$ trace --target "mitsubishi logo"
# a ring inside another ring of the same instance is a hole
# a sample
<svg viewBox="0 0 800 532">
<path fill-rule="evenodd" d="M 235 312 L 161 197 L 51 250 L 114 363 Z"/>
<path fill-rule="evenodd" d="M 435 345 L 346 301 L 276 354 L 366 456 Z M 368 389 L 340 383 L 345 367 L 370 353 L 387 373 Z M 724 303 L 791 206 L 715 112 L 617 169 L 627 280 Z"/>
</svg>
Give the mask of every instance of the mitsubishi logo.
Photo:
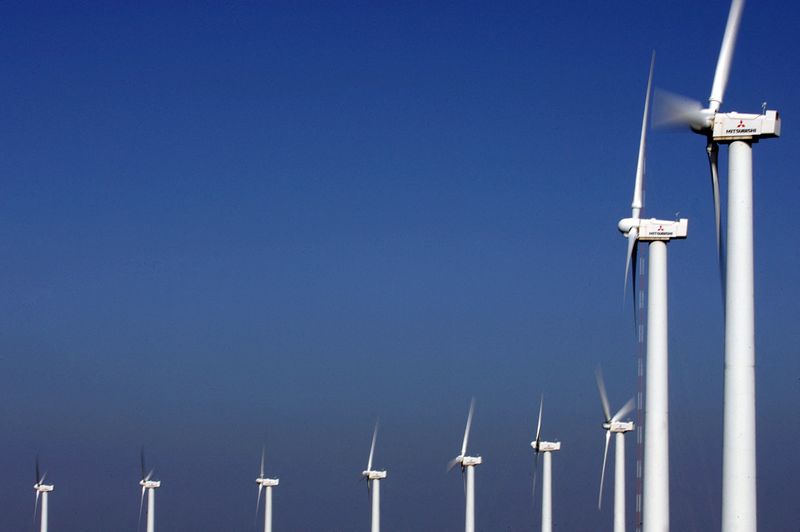
<svg viewBox="0 0 800 532">
<path fill-rule="evenodd" d="M 662 232 L 664 231 L 663 226 L 664 225 L 659 225 L 659 227 L 657 229 L 658 232 Z"/>
<path fill-rule="evenodd" d="M 739 128 L 743 128 L 746 127 L 746 126 L 743 120 L 740 120 L 739 124 L 735 127 Z"/>
</svg>

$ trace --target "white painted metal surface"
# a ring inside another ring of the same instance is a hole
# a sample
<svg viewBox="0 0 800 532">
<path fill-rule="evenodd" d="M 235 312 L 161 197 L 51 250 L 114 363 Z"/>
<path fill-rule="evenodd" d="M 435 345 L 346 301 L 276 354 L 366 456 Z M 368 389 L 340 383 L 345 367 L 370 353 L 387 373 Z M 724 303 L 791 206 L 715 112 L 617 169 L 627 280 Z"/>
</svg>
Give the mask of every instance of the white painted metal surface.
<svg viewBox="0 0 800 532">
<path fill-rule="evenodd" d="M 372 481 L 371 488 L 372 499 L 371 522 L 371 532 L 380 532 L 380 479 L 376 479 Z"/>
<path fill-rule="evenodd" d="M 669 530 L 669 436 L 668 413 L 668 355 L 667 244 L 662 241 L 653 241 L 649 247 L 647 342 L 645 412 L 645 437 L 643 503 L 643 532 L 665 532 Z"/>
<path fill-rule="evenodd" d="M 625 496 L 625 445 L 624 432 L 616 432 L 615 439 L 615 478 L 614 501 L 614 532 L 625 532 L 626 527 L 625 516 L 626 511 Z M 631 422 L 631 430 L 633 424 Z"/>
<path fill-rule="evenodd" d="M 48 518 L 49 520 L 48 511 L 48 499 L 49 491 L 42 491 L 41 496 L 41 515 L 40 532 L 48 532 Z"/>
<path fill-rule="evenodd" d="M 465 466 L 466 484 L 465 524 L 465 532 L 474 532 L 475 528 L 475 469 L 474 465 Z"/>
<path fill-rule="evenodd" d="M 752 153 L 750 142 L 738 141 L 730 144 L 729 157 L 728 231 L 726 290 L 724 390 L 722 525 L 723 532 L 754 532 L 757 528 L 755 374 L 753 254 Z"/>
<path fill-rule="evenodd" d="M 552 532 L 553 521 L 552 514 L 552 451 L 547 451 L 543 453 L 542 499 L 541 528 L 542 532 Z"/>
<path fill-rule="evenodd" d="M 150 487 L 152 488 L 148 488 L 148 498 L 147 521 L 147 532 L 155 532 L 155 488 Z"/>
</svg>

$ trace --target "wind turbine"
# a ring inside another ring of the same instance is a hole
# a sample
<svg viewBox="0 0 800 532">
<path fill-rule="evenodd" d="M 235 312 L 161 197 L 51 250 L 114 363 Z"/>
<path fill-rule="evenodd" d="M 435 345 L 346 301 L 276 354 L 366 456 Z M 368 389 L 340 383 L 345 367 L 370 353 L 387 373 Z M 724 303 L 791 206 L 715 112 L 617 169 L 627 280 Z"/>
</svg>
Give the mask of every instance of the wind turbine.
<svg viewBox="0 0 800 532">
<path fill-rule="evenodd" d="M 551 454 L 556 451 L 560 451 L 561 447 L 561 442 L 550 442 L 541 440 L 541 428 L 543 405 L 543 395 L 540 406 L 535 440 L 530 443 L 535 453 L 535 470 L 538 470 L 538 462 L 540 453 L 544 455 L 543 462 L 542 495 L 542 504 L 541 527 L 541 532 L 552 532 L 552 475 Z M 534 474 L 534 488 L 536 479 Z"/>
<path fill-rule="evenodd" d="M 376 422 L 373 434 L 368 461 L 367 468 L 361 473 L 367 482 L 368 489 L 371 489 L 371 502 L 372 506 L 371 513 L 371 532 L 379 532 L 380 528 L 380 480 L 387 478 L 387 472 L 384 470 L 378 471 L 372 469 L 373 459 L 375 447 L 378 428 L 378 423 Z"/>
<path fill-rule="evenodd" d="M 36 493 L 35 507 L 34 512 L 34 520 L 36 515 L 40 498 L 41 496 L 41 511 L 40 532 L 47 532 L 48 528 L 48 494 L 54 490 L 54 485 L 49 485 L 44 483 L 46 476 L 46 472 L 40 475 L 39 460 L 38 456 L 36 457 L 35 474 L 35 483 L 33 487 Z"/>
<path fill-rule="evenodd" d="M 155 509 L 155 490 L 161 486 L 161 482 L 156 480 L 151 480 L 154 470 L 146 471 L 144 449 L 141 450 L 141 469 L 142 477 L 139 483 L 142 488 L 140 503 L 139 518 L 141 522 L 141 516 L 145 494 L 146 492 L 148 497 L 147 518 L 147 532 L 155 532 L 155 519 L 154 515 Z M 136 529 L 139 530 L 140 522 Z"/>
<path fill-rule="evenodd" d="M 634 408 L 634 398 L 630 399 L 617 413 L 612 416 L 609 402 L 602 374 L 598 366 L 596 373 L 597 384 L 604 415 L 603 428 L 606 432 L 605 439 L 605 445 L 598 501 L 598 509 L 601 508 L 606 463 L 611 434 L 615 433 L 615 461 L 614 514 L 614 532 L 625 532 L 625 445 L 624 434 L 634 430 L 634 422 L 621 420 Z"/>
<path fill-rule="evenodd" d="M 670 240 L 687 238 L 688 219 L 675 220 L 641 219 L 640 215 L 644 205 L 644 192 L 646 137 L 655 54 L 653 54 L 648 78 L 632 204 L 632 216 L 619 221 L 618 228 L 628 239 L 625 281 L 627 286 L 628 271 L 632 268 L 632 281 L 635 302 L 636 294 L 636 260 L 639 241 L 649 242 L 649 261 L 645 380 L 645 424 L 644 447 L 643 511 L 643 532 L 664 532 L 669 530 L 668 365 L 668 309 L 667 286 L 667 244 Z"/>
<path fill-rule="evenodd" d="M 258 486 L 258 491 L 256 511 L 257 516 L 260 503 L 262 490 L 265 490 L 265 517 L 264 532 L 272 532 L 272 488 L 279 485 L 279 478 L 265 478 L 265 451 L 262 446 L 262 451 L 259 476 L 255 481 Z"/>
<path fill-rule="evenodd" d="M 471 401 L 460 455 L 454 458 L 448 465 L 448 472 L 457 464 L 461 464 L 462 475 L 466 476 L 465 495 L 466 500 L 465 517 L 465 532 L 474 532 L 475 527 L 474 520 L 475 513 L 474 502 L 474 467 L 482 463 L 482 457 L 467 456 L 467 447 L 474 410 L 475 401 L 473 397 Z"/>
<path fill-rule="evenodd" d="M 732 0 L 707 108 L 703 108 L 699 102 L 673 97 L 667 97 L 669 121 L 687 123 L 693 131 L 706 137 L 706 146 L 709 162 L 715 211 L 718 257 L 724 284 L 725 318 L 722 515 L 721 527 L 724 532 L 751 532 L 757 529 L 756 469 L 755 355 L 754 312 L 752 164 L 752 145 L 762 139 L 779 137 L 781 123 L 778 111 L 762 109 L 761 113 L 720 112 L 729 73 L 745 0 Z M 718 147 L 720 143 L 729 145 L 728 190 L 727 253 L 723 250 L 718 175 Z"/>
</svg>

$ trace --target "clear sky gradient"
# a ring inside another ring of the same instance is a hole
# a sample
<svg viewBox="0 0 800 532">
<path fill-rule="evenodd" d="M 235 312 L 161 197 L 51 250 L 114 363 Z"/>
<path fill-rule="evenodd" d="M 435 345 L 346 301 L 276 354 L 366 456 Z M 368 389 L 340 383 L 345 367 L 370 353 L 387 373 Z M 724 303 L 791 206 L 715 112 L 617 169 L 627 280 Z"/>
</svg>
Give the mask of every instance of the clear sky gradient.
<svg viewBox="0 0 800 532">
<path fill-rule="evenodd" d="M 607 490 L 602 513 L 595 508 L 604 440 L 593 369 L 602 362 L 613 406 L 619 407 L 636 389 L 631 308 L 622 302 L 625 244 L 615 225 L 629 213 L 650 50 L 657 49 L 655 85 L 702 100 L 708 96 L 729 3 L 681 0 L 674 2 L 371 2 L 3 3 L 0 7 L 0 332 L 0 501 L 3 531 L 31 528 L 35 454 L 57 488 L 50 500 L 51 529 L 57 532 L 135 531 L 139 501 L 139 447 L 144 445 L 164 486 L 157 493 L 157 529 L 173 532 L 253 531 L 259 452 L 267 445 L 267 472 L 282 479 L 274 497 L 276 530 L 354 531 L 368 528 L 369 505 L 363 480 L 373 422 L 382 420 L 374 464 L 390 472 L 381 489 L 385 531 L 454 531 L 464 529 L 461 475 L 444 469 L 459 450 L 470 396 L 478 400 L 469 449 L 485 458 L 476 475 L 478 530 L 538 530 L 540 501 L 531 502 L 531 447 L 540 393 L 545 397 L 543 436 L 564 442 L 554 461 L 554 521 L 559 531 L 611 530 L 612 492 Z M 800 257 L 796 241 L 798 84 L 797 6 L 790 2 L 751 0 L 746 7 L 724 109 L 758 113 L 764 99 L 784 116 L 783 136 L 754 146 L 755 184 L 759 521 L 762 531 L 798 529 L 800 410 Z M 689 218 L 689 239 L 669 245 L 672 524 L 675 531 L 718 531 L 721 501 L 722 307 L 715 253 L 713 211 L 703 138 L 682 130 L 652 130 L 648 152 L 647 215 Z M 629 447 L 629 526 L 633 525 L 633 443 Z M 722 147 L 721 168 L 725 190 L 727 149 Z"/>
</svg>

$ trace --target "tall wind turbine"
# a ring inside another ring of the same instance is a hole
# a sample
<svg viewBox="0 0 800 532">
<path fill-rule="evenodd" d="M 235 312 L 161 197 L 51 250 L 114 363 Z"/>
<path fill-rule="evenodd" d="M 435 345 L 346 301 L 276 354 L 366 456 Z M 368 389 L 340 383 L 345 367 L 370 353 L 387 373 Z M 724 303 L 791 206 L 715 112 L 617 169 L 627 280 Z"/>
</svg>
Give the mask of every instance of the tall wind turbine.
<svg viewBox="0 0 800 532">
<path fill-rule="evenodd" d="M 606 462 L 611 435 L 615 433 L 615 463 L 614 514 L 614 532 L 625 532 L 625 445 L 624 434 L 634 430 L 634 422 L 621 420 L 632 411 L 635 403 L 632 397 L 617 413 L 612 416 L 609 402 L 602 374 L 598 366 L 596 373 L 597 386 L 600 396 L 604 416 L 603 427 L 606 433 L 605 438 L 605 445 L 598 501 L 598 509 L 601 509 Z"/>
<path fill-rule="evenodd" d="M 151 480 L 154 470 L 146 471 L 144 450 L 142 448 L 141 455 L 141 469 L 142 477 L 139 483 L 142 488 L 140 503 L 139 518 L 141 521 L 141 516 L 145 494 L 147 494 L 148 501 L 147 512 L 147 532 L 155 532 L 155 490 L 161 486 L 161 482 L 156 480 Z M 137 524 L 137 531 L 139 527 Z"/>
<path fill-rule="evenodd" d="M 262 447 L 262 451 L 259 477 L 255 481 L 258 486 L 258 491 L 256 511 L 256 516 L 258 513 L 262 490 L 265 490 L 265 517 L 264 532 L 272 532 L 272 488 L 279 485 L 279 478 L 265 478 L 265 451 Z"/>
<path fill-rule="evenodd" d="M 378 428 L 378 423 L 376 422 L 373 434 L 368 461 L 367 468 L 361 473 L 367 482 L 368 487 L 371 491 L 371 532 L 380 532 L 380 480 L 387 478 L 387 472 L 384 470 L 378 471 L 372 469 L 373 460 L 377 434 Z"/>
<path fill-rule="evenodd" d="M 734 112 L 722 113 L 720 109 L 728 79 L 742 12 L 745 0 L 732 0 L 707 108 L 702 108 L 701 103 L 671 97 L 671 122 L 686 122 L 693 131 L 706 137 L 706 146 L 709 162 L 715 211 L 718 257 L 725 287 L 725 345 L 724 378 L 722 530 L 726 532 L 751 532 L 757 529 L 756 475 L 755 349 L 754 318 L 752 159 L 752 145 L 762 139 L 779 137 L 781 123 L 778 111 L 762 109 L 761 113 L 750 114 Z M 728 191 L 727 253 L 723 251 L 717 161 L 719 143 L 729 144 Z"/>
<path fill-rule="evenodd" d="M 561 447 L 561 442 L 550 442 L 541 440 L 541 429 L 543 406 L 543 397 L 541 398 L 535 440 L 530 443 L 535 453 L 535 470 L 538 470 L 538 465 L 539 455 L 543 454 L 542 502 L 541 529 L 542 532 L 552 532 L 552 473 L 551 454 L 556 451 L 560 451 Z M 536 479 L 534 475 L 534 487 Z"/>
<path fill-rule="evenodd" d="M 40 496 L 41 498 L 40 532 L 47 532 L 48 528 L 48 494 L 54 490 L 54 485 L 50 484 L 50 485 L 44 483 L 47 474 L 40 474 L 39 459 L 37 455 L 35 469 L 35 483 L 33 487 L 36 493 L 35 507 L 34 512 L 34 520 L 38 508 Z"/>
<path fill-rule="evenodd" d="M 467 447 L 474 410 L 475 401 L 473 397 L 471 401 L 466 426 L 460 454 L 451 461 L 448 466 L 448 472 L 457 464 L 461 464 L 462 475 L 466 476 L 465 495 L 466 500 L 465 517 L 465 532 L 474 532 L 475 526 L 474 489 L 474 468 L 482 463 L 482 458 L 479 456 L 467 456 Z"/>
<path fill-rule="evenodd" d="M 632 277 L 634 300 L 636 296 L 636 263 L 638 241 L 649 242 L 649 260 L 645 386 L 644 478 L 643 483 L 643 532 L 665 532 L 669 530 L 668 366 L 667 244 L 670 240 L 687 238 L 688 219 L 672 220 L 645 219 L 639 218 L 644 205 L 644 193 L 646 134 L 649 116 L 651 88 L 655 55 L 653 54 L 648 78 L 632 204 L 632 216 L 619 221 L 618 228 L 628 239 L 625 281 L 627 286 L 628 271 L 633 268 Z"/>
</svg>

